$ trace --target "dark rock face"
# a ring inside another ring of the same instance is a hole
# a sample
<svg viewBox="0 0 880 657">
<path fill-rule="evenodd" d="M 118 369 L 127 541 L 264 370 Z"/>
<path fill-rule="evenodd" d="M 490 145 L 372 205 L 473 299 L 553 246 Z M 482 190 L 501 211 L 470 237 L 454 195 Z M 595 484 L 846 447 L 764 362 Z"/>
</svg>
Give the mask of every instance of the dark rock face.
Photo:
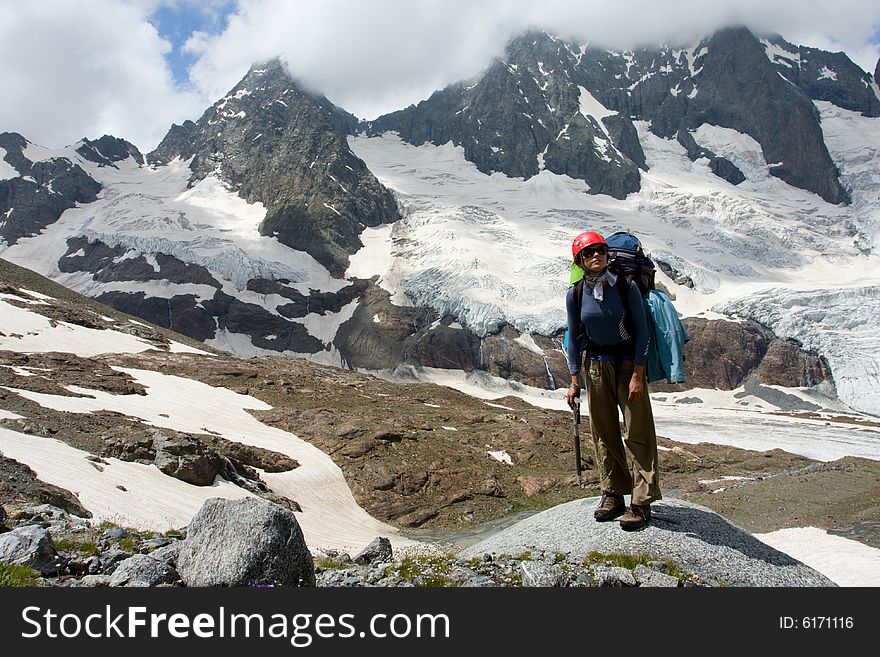
<svg viewBox="0 0 880 657">
<path fill-rule="evenodd" d="M 731 390 L 745 384 L 750 374 L 754 374 L 759 384 L 792 387 L 807 387 L 816 385 L 832 377 L 828 364 L 821 357 L 805 351 L 795 341 L 779 339 L 768 329 L 750 320 L 742 323 L 698 318 L 686 318 L 682 321 L 691 339 L 685 346 L 685 364 L 686 383 L 672 385 L 662 382 L 650 384 L 652 391 L 685 390 L 693 388 L 716 388 L 722 390 Z"/>
<path fill-rule="evenodd" d="M 96 300 L 118 310 L 146 320 L 158 326 L 171 329 L 198 340 L 207 340 L 216 336 L 217 324 L 213 315 L 205 308 L 201 306 L 194 295 L 179 295 L 169 299 L 158 297 L 149 297 L 143 292 L 108 292 L 97 296 Z"/>
<path fill-rule="evenodd" d="M 770 35 L 764 40 L 779 49 L 772 59 L 779 73 L 793 84 L 802 89 L 811 99 L 828 101 L 840 107 L 859 112 L 864 116 L 873 117 L 880 117 L 880 102 L 870 86 L 871 76 L 863 71 L 842 52 L 832 53 L 813 48 L 793 45 L 778 35 Z"/>
<path fill-rule="evenodd" d="M 725 158 L 718 156 L 713 152 L 699 145 L 694 138 L 691 132 L 680 128 L 677 134 L 677 139 L 686 149 L 688 157 L 693 161 L 702 158 L 708 159 L 710 168 L 717 176 L 726 180 L 736 186 L 745 180 L 744 174 L 731 162 Z"/>
<path fill-rule="evenodd" d="M 77 151 L 83 158 L 96 163 L 100 166 L 115 166 L 115 162 L 124 161 L 130 157 L 139 165 L 143 165 L 147 162 L 136 146 L 122 139 L 107 135 L 105 135 L 94 142 L 84 138 Z"/>
<path fill-rule="evenodd" d="M 741 385 L 749 372 L 760 364 L 770 344 L 775 337 L 771 331 L 752 321 L 741 323 L 695 318 L 686 318 L 682 322 L 690 337 L 690 341 L 685 345 L 685 364 L 686 386 L 671 386 L 663 382 L 651 385 L 652 390 L 678 390 L 698 387 L 731 390 Z"/>
<path fill-rule="evenodd" d="M 510 176 L 529 178 L 543 169 L 585 180 L 593 193 L 603 193 L 619 198 L 639 189 L 638 165 L 644 167 L 644 155 L 629 117 L 618 115 L 597 118 L 580 113 L 580 85 L 584 85 L 583 76 L 571 77 L 578 65 L 575 54 L 563 42 L 543 34 L 528 34 L 514 40 L 508 47 L 504 61 L 495 61 L 475 84 L 458 83 L 436 93 L 420 104 L 382 117 L 363 126 L 370 135 L 396 130 L 404 140 L 417 145 L 429 141 L 437 145 L 450 141 L 464 148 L 466 158 L 484 172 L 501 171 Z"/>
<path fill-rule="evenodd" d="M 791 340 L 776 340 L 770 344 L 764 357 L 756 373 L 758 382 L 765 385 L 773 385 L 793 387 L 809 387 L 815 385 L 831 378 L 831 371 L 826 361 L 822 357 L 803 351 L 800 345 Z"/>
<path fill-rule="evenodd" d="M 6 220 L 0 223 L 0 239 L 4 239 L 8 245 L 15 244 L 19 238 L 35 235 L 58 219 L 64 211 L 78 203 L 88 203 L 95 200 L 102 186 L 93 179 L 78 165 L 63 157 L 35 163 L 26 158 L 23 152 L 28 142 L 20 135 L 13 133 L 1 133 L 0 145 L 6 152 L 5 160 L 19 172 L 20 177 L 0 181 L 0 216 L 4 216 Z"/>
<path fill-rule="evenodd" d="M 260 233 L 277 236 L 283 244 L 309 253 L 336 275 L 341 275 L 347 267 L 348 256 L 362 246 L 358 236 L 363 228 L 397 220 L 399 216 L 394 198 L 348 148 L 345 132 L 350 131 L 356 120 L 326 100 L 304 92 L 291 80 L 279 60 L 252 68 L 228 95 L 206 111 L 198 122 L 173 127 L 158 148 L 147 156 L 151 163 L 163 164 L 178 156 L 184 159 L 192 158 L 193 182 L 215 173 L 249 202 L 262 202 L 268 210 Z"/>
<path fill-rule="evenodd" d="M 355 368 L 382 369 L 396 366 L 408 358 L 412 348 L 410 344 L 436 319 L 436 312 L 426 308 L 396 306 L 390 303 L 389 294 L 371 282 L 366 289 L 351 319 L 341 325 L 334 340 L 334 344 L 339 350 L 348 366 Z"/>
<path fill-rule="evenodd" d="M 71 514 L 86 518 L 92 517 L 91 513 L 83 507 L 77 498 L 69 491 L 39 480 L 35 472 L 26 465 L 0 455 L 0 501 L 4 505 L 9 507 L 48 504 L 62 509 Z"/>
<path fill-rule="evenodd" d="M 731 128 L 749 135 L 760 143 L 772 174 L 792 185 L 813 192 L 832 204 L 849 201 L 822 137 L 818 113 L 811 100 L 824 100 L 877 117 L 880 106 L 869 85 L 870 77 L 843 55 L 787 45 L 777 36 L 763 42 L 745 28 L 730 28 L 719 31 L 691 51 L 666 47 L 622 53 L 580 47 L 545 34 L 528 34 L 510 42 L 503 61 L 495 61 L 479 79 L 450 86 L 417 105 L 382 117 L 361 127 L 370 135 L 392 130 L 412 144 L 452 142 L 463 147 L 466 158 L 484 172 L 496 171 L 527 178 L 539 172 L 541 160 L 548 170 L 586 180 L 592 192 L 621 198 L 640 187 L 638 169 L 647 166 L 631 119 L 650 120 L 653 133 L 666 138 L 678 136 L 691 158 L 709 157 L 711 170 L 734 185 L 743 181 L 742 173 L 730 162 L 689 142 L 682 134 L 705 123 Z M 600 119 L 579 113 L 585 90 L 611 112 Z M 796 62 L 767 56 L 773 43 L 799 54 Z"/>
<path fill-rule="evenodd" d="M 849 200 L 838 178 L 838 172 L 825 146 L 817 111 L 810 97 L 780 77 L 776 67 L 770 62 L 762 45 L 747 29 L 739 28 L 718 31 L 706 44 L 708 52 L 698 61 L 702 71 L 695 77 L 698 92 L 688 108 L 686 120 L 689 127 L 694 128 L 705 123 L 731 128 L 752 136 L 761 144 L 766 161 L 772 165 L 769 173 L 794 186 L 814 192 L 830 203 L 841 203 Z"/>
<path fill-rule="evenodd" d="M 174 257 L 161 253 L 154 254 L 158 271 L 143 255 L 131 258 L 122 259 L 128 249 L 120 246 L 111 247 L 99 240 L 89 240 L 83 237 L 68 238 L 68 250 L 58 263 L 60 271 L 65 272 L 83 271 L 92 273 L 95 280 L 100 282 L 119 281 L 165 281 L 182 284 L 188 283 L 209 285 L 219 290 L 222 286 L 204 266 L 184 262 Z"/>
</svg>

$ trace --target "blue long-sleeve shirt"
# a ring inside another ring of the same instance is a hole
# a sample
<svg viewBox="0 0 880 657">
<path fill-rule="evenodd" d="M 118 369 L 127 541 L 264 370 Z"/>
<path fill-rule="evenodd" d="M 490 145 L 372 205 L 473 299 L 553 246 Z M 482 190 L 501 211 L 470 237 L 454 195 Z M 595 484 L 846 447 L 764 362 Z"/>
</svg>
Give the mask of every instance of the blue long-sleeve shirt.
<svg viewBox="0 0 880 657">
<path fill-rule="evenodd" d="M 582 305 L 579 311 L 574 306 L 574 287 L 570 288 L 566 296 L 567 323 L 569 334 L 567 357 L 571 375 L 577 374 L 581 368 L 581 353 L 589 343 L 589 358 L 604 360 L 619 358 L 633 361 L 635 365 L 646 365 L 650 337 L 645 310 L 639 289 L 635 282 L 630 283 L 626 298 L 630 321 L 626 323 L 623 296 L 617 286 L 626 285 L 626 279 L 620 276 L 617 285 L 605 287 L 601 303 L 595 299 L 589 286 L 584 283 Z M 579 321 L 584 326 L 584 331 L 578 330 Z"/>
</svg>

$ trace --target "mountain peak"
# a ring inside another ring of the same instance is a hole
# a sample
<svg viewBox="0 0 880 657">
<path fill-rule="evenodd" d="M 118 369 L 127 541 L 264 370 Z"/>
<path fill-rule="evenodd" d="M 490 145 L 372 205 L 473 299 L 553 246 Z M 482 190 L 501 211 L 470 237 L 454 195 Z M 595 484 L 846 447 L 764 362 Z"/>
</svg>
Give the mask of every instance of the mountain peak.
<svg viewBox="0 0 880 657">
<path fill-rule="evenodd" d="M 326 97 L 309 92 L 291 78 L 284 63 L 278 58 L 253 65 L 245 76 L 195 122 L 173 127 L 156 150 L 148 155 L 151 163 L 166 163 L 177 157 L 190 161 L 193 183 L 214 175 L 249 202 L 261 202 L 268 212 L 260 230 L 266 235 L 274 235 L 287 246 L 307 252 L 337 276 L 347 268 L 348 256 L 362 246 L 357 236 L 365 225 L 372 226 L 398 219 L 396 204 L 390 193 L 380 185 L 361 160 L 350 151 L 345 136 L 356 128 L 357 118 L 332 104 Z"/>
</svg>

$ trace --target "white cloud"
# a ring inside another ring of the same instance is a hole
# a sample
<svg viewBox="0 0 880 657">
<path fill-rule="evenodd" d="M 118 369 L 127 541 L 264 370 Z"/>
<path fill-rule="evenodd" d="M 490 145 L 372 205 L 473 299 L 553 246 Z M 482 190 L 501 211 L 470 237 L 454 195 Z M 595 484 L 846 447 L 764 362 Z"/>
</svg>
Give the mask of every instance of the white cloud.
<svg viewBox="0 0 880 657">
<path fill-rule="evenodd" d="M 58 0 L 24 3 L 4 0 L 0 9 L 0 87 L 5 101 L 0 104 L 0 131 L 14 131 L 41 145 L 57 147 L 72 143 L 83 137 L 96 138 L 106 133 L 126 138 L 141 147 L 153 147 L 173 123 L 204 109 L 205 100 L 196 93 L 175 89 L 164 55 L 170 47 L 144 18 L 152 3 L 107 2 L 103 0 Z"/>
<path fill-rule="evenodd" d="M 239 81 L 251 63 L 283 54 L 293 74 L 357 116 L 368 118 L 415 103 L 446 84 L 475 75 L 502 51 L 508 38 L 530 27 L 544 28 L 566 37 L 619 49 L 661 41 L 689 42 L 731 22 L 741 22 L 754 29 L 779 32 L 791 42 L 847 52 L 859 65 L 872 73 L 880 50 L 872 38 L 880 22 L 880 5 L 874 0 L 849 0 L 805 5 L 801 0 L 672 1 L 640 0 L 544 0 L 540 3 L 528 0 L 240 0 L 221 34 L 194 33 L 185 50 L 198 57 L 190 73 L 191 89 L 176 89 L 164 57 L 171 47 L 146 20 L 158 4 L 184 5 L 194 0 L 44 0 L 37 4 L 0 0 L 0 88 L 11 102 L 0 103 L 0 130 L 19 131 L 31 140 L 49 146 L 63 145 L 84 136 L 96 137 L 106 132 L 129 139 L 145 150 L 153 149 L 172 123 L 195 118 Z M 211 7 L 225 7 L 224 0 L 212 0 Z"/>
<path fill-rule="evenodd" d="M 778 32 L 794 43 L 845 50 L 864 68 L 872 73 L 880 50 L 870 40 L 880 22 L 880 5 L 871 0 L 803 5 L 802 0 L 741 0 L 709 3 L 702 0 L 684 0 L 660 3 L 655 0 L 593 0 L 585 3 L 568 0 L 481 0 L 374 0 L 354 3 L 347 0 L 242 0 L 223 34 L 193 38 L 189 48 L 200 56 L 192 74 L 197 86 L 215 98 L 229 89 L 243 74 L 251 62 L 283 53 L 295 76 L 326 94 L 331 100 L 365 119 L 426 99 L 432 91 L 478 73 L 502 51 L 509 38 L 532 27 L 542 28 L 572 39 L 609 47 L 628 48 L 665 41 L 691 43 L 725 25 L 741 22 L 756 30 Z"/>
</svg>

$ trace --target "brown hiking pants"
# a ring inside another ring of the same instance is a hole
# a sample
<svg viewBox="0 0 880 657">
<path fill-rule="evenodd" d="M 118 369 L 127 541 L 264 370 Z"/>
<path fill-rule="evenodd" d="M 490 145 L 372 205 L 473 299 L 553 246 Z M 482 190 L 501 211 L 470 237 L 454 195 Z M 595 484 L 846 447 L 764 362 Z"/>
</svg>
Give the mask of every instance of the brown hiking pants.
<svg viewBox="0 0 880 657">
<path fill-rule="evenodd" d="M 596 457 L 596 464 L 603 491 L 623 495 L 632 493 L 631 503 L 643 505 L 660 499 L 657 443 L 652 410 L 645 381 L 645 393 L 642 398 L 633 402 L 629 402 L 629 384 L 634 368 L 633 361 L 590 360 L 585 382 L 591 431 Z M 625 434 L 621 437 L 618 408 L 623 412 Z"/>
</svg>

